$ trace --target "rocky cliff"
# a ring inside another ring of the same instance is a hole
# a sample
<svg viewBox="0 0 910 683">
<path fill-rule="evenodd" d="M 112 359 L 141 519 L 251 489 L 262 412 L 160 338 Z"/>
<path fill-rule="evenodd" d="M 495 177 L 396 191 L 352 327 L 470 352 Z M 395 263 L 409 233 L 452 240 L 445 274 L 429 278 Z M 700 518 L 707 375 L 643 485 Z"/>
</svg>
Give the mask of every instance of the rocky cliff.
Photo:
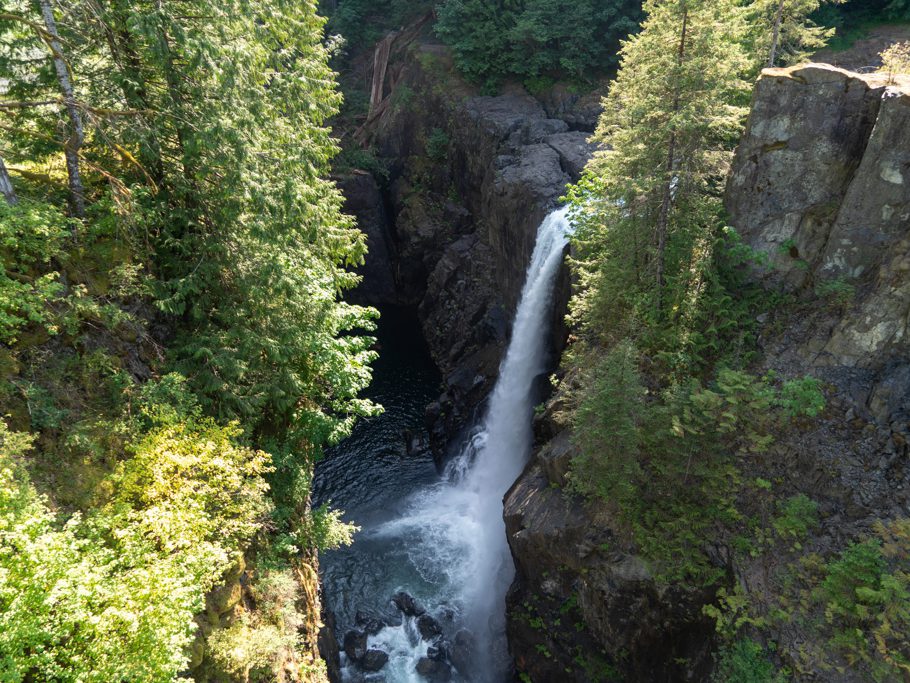
<svg viewBox="0 0 910 683">
<path fill-rule="evenodd" d="M 855 415 L 893 429 L 897 437 L 906 430 L 910 397 L 910 339 L 907 332 L 910 300 L 910 78 L 890 85 L 886 75 L 860 75 L 824 65 L 766 71 L 757 86 L 753 111 L 746 133 L 737 153 L 726 200 L 734 224 L 748 245 L 769 255 L 771 264 L 759 274 L 765 281 L 782 285 L 805 299 L 838 291 L 844 295 L 843 310 L 818 312 L 774 348 L 773 367 L 790 363 L 830 380 L 848 400 Z"/>
<path fill-rule="evenodd" d="M 450 435 L 466 423 L 493 386 L 540 221 L 558 202 L 568 184 L 578 178 L 592 150 L 586 141 L 597 120 L 597 97 L 581 97 L 558 85 L 537 99 L 517 86 L 498 96 L 483 96 L 456 75 L 446 48 L 420 39 L 403 50 L 388 66 L 381 112 L 362 132 L 389 173 L 386 179 L 357 174 L 341 180 L 350 212 L 356 215 L 369 237 L 370 252 L 359 296 L 364 303 L 417 305 L 425 336 L 444 378 L 443 395 L 428 411 L 435 443 L 440 449 Z M 568 273 L 563 274 L 553 328 L 559 330 L 568 295 Z"/>
<path fill-rule="evenodd" d="M 885 76 L 855 74 L 821 64 L 765 71 L 757 84 L 748 126 L 733 163 L 725 200 L 733 226 L 760 258 L 751 275 L 769 289 L 785 293 L 785 304 L 760 317 L 758 374 L 772 369 L 782 378 L 811 375 L 823 380 L 829 408 L 813 423 L 780 435 L 768 454 L 748 467 L 747 475 L 772 482 L 777 496 L 804 494 L 818 503 L 819 523 L 804 542 L 771 557 L 738 553 L 730 546 L 706 549 L 755 613 L 771 623 L 774 608 L 791 615 L 774 627 L 775 659 L 799 680 L 853 681 L 872 680 L 869 661 L 849 660 L 823 633 L 831 621 L 813 605 L 813 583 L 853 540 L 871 536 L 880 523 L 904 519 L 910 510 L 910 470 L 907 466 L 910 406 L 910 82 L 889 83 Z M 534 680 L 610 680 L 613 675 L 639 681 L 707 681 L 711 671 L 714 625 L 701 608 L 716 601 L 713 592 L 656 583 L 634 548 L 616 540 L 616 522 L 604 511 L 569 498 L 560 490 L 573 457 L 571 429 L 560 422 L 561 406 L 553 402 L 538 426 L 541 445 L 531 464 L 505 498 L 505 519 L 518 574 L 508 600 L 509 631 L 518 667 Z"/>
</svg>

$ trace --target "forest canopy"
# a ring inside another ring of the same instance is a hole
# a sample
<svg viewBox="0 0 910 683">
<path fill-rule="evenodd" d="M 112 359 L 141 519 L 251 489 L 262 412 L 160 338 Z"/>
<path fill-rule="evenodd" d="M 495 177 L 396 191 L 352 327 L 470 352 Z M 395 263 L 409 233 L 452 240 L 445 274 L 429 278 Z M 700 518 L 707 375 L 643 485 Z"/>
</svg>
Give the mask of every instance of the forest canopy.
<svg viewBox="0 0 910 683">
<path fill-rule="evenodd" d="M 0 677 L 5 681 L 164 681 L 200 664 L 224 671 L 318 670 L 313 629 L 302 630 L 303 588 L 293 577 L 308 572 L 319 538 L 343 541 L 350 533 L 330 510 L 309 510 L 309 480 L 322 448 L 347 434 L 356 418 L 377 409 L 358 395 L 370 380 L 372 311 L 342 302 L 341 293 L 359 281 L 350 269 L 364 260 L 365 238 L 341 211 L 342 197 L 327 175 L 337 149 L 326 123 L 341 104 L 314 1 L 196 2 L 190 14 L 182 2 L 11 0 L 0 17 L 0 238 L 4 246 L 0 271 L 0 406 Z M 291 607 L 245 620 L 238 637 L 253 642 L 259 632 L 272 634 L 254 655 L 233 647 L 207 647 L 198 614 L 215 609 L 205 598 L 210 589 L 241 572 L 262 606 L 282 597 Z"/>
</svg>

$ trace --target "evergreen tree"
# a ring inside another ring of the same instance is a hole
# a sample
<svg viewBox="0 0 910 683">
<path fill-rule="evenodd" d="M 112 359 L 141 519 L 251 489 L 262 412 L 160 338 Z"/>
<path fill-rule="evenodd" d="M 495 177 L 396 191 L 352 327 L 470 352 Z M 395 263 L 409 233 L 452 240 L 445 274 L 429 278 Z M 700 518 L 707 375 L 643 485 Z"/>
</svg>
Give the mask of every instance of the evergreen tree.
<svg viewBox="0 0 910 683">
<path fill-rule="evenodd" d="M 6 618 L 0 643 L 0 677 L 12 680 L 169 680 L 187 665 L 193 614 L 229 565 L 253 543 L 270 562 L 261 571 L 272 577 L 312 576 L 316 542 L 345 540 L 335 512 L 309 509 L 309 480 L 323 446 L 345 436 L 356 418 L 376 410 L 358 395 L 370 380 L 372 311 L 341 302 L 341 293 L 358 281 L 348 268 L 363 261 L 365 238 L 341 211 L 341 195 L 327 177 L 336 146 L 325 123 L 340 103 L 313 0 L 204 0 L 191 7 L 175 0 L 9 0 L 0 16 L 0 68 L 6 80 L 0 105 L 1 203 L 0 332 L 9 369 L 0 380 L 3 413 L 18 416 L 14 431 L 0 433 L 0 449 L 26 431 L 39 433 L 35 449 L 20 448 L 0 460 L 0 498 L 13 508 L 0 524 L 0 609 Z M 257 652 L 257 667 L 313 665 L 318 604 L 311 603 L 307 630 L 296 617 L 245 635 L 274 643 Z M 48 608 L 56 576 L 78 591 L 77 599 Z M 140 412 L 136 396 L 146 390 L 159 394 L 153 416 Z M 6 561 L 26 546 L 30 554 L 12 574 Z M 28 538 L 5 533 L 13 527 L 32 529 Z M 129 600 L 144 575 L 148 591 Z M 146 381 L 171 369 L 173 381 Z M 300 602 L 282 588 L 293 613 Z M 167 482 L 156 500 L 150 483 Z M 27 585 L 29 602 L 14 602 Z M 52 546 L 44 569 L 39 555 Z M 38 464 L 54 463 L 49 476 Z M 245 667 L 225 660 L 225 670 Z"/>
<path fill-rule="evenodd" d="M 816 25 L 808 18 L 824 4 L 841 4 L 846 0 L 754 0 L 752 10 L 756 15 L 750 20 L 756 28 L 754 50 L 767 57 L 765 66 L 771 67 L 796 63 L 803 60 L 813 52 L 823 47 L 835 30 Z"/>
<path fill-rule="evenodd" d="M 640 12 L 640 3 L 636 0 L 579 0 L 569 3 L 558 0 L 496 0 L 490 3 L 479 0 L 445 0 L 438 4 L 436 32 L 452 47 L 458 68 L 470 78 L 490 86 L 507 77 L 519 77 L 530 81 L 542 77 L 567 77 L 583 80 L 614 66 L 616 49 L 621 38 L 636 30 Z"/>
<path fill-rule="evenodd" d="M 593 139 L 601 145 L 577 190 L 581 226 L 577 235 L 582 285 L 575 312 L 593 333 L 614 327 L 615 323 L 639 316 L 652 321 L 680 321 L 699 295 L 702 270 L 711 256 L 711 246 L 719 228 L 720 196 L 728 161 L 745 116 L 751 63 L 743 46 L 748 27 L 744 11 L 736 0 L 653 0 L 645 5 L 647 16 L 642 31 L 624 44 L 620 71 L 604 103 L 604 111 Z"/>
</svg>

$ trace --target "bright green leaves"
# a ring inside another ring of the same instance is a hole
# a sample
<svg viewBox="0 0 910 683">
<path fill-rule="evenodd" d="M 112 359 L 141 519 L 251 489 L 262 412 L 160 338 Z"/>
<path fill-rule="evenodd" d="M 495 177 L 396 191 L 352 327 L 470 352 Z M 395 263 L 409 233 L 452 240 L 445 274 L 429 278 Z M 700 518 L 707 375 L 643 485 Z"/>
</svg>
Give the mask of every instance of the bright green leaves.
<svg viewBox="0 0 910 683">
<path fill-rule="evenodd" d="M 350 268 L 364 261 L 366 240 L 341 210 L 342 196 L 327 176 L 337 147 L 326 124 L 341 102 L 322 42 L 323 23 L 311 0 L 206 0 L 187 6 L 171 0 L 72 1 L 54 7 L 87 133 L 79 154 L 88 204 L 85 220 L 71 225 L 55 207 L 65 203 L 57 95 L 43 41 L 23 21 L 0 25 L 0 64 L 9 82 L 3 98 L 22 100 L 5 111 L 14 124 L 0 131 L 0 146 L 17 177 L 18 207 L 0 206 L 0 341 L 13 347 L 2 354 L 0 394 L 16 424 L 40 431 L 37 452 L 22 456 L 28 440 L 4 430 L 0 524 L 0 672 L 2 680 L 170 681 L 188 666 L 187 649 L 204 596 L 251 545 L 285 571 L 316 545 L 348 542 L 352 530 L 333 511 L 309 511 L 311 468 L 322 447 L 347 435 L 357 417 L 377 410 L 359 394 L 370 381 L 372 311 L 340 302 L 341 294 L 359 281 Z M 252 614 L 244 623 L 258 639 L 254 659 L 280 661 L 312 633 L 297 633 L 298 620 Z M 264 584 L 256 599 L 296 599 L 292 592 Z M 62 527 L 48 509 L 83 510 Z M 35 8 L 23 0 L 14 0 L 8 10 L 27 19 Z M 274 532 L 282 546 L 273 553 L 266 532 Z M 274 626 L 280 648 L 268 643 Z M 266 445 L 275 458 L 251 445 Z"/>
<path fill-rule="evenodd" d="M 269 510 L 263 477 L 268 465 L 268 455 L 235 445 L 236 427 L 220 428 L 204 418 L 178 426 L 164 426 L 134 437 L 133 453 L 99 489 L 111 491 L 109 501 L 92 513 L 73 516 L 62 528 L 30 483 L 20 461 L 31 440 L 0 425 L 0 676 L 3 680 L 112 681 L 168 681 L 187 664 L 186 649 L 194 635 L 193 615 L 201 609 L 205 592 L 212 588 L 257 532 Z"/>
<path fill-rule="evenodd" d="M 19 332 L 28 324 L 40 325 L 48 334 L 55 334 L 59 329 L 50 304 L 64 293 L 57 272 L 47 272 L 53 259 L 60 255 L 63 243 L 69 233 L 70 226 L 66 218 L 50 205 L 24 199 L 13 206 L 0 201 L 0 247 L 2 254 L 0 265 L 0 341 L 6 344 L 15 343 Z"/>
</svg>

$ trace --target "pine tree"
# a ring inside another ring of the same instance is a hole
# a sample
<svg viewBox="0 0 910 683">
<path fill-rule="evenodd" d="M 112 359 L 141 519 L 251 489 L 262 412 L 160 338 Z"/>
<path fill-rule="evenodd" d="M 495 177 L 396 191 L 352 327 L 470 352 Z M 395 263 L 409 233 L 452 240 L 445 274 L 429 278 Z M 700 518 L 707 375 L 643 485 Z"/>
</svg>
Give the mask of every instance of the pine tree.
<svg viewBox="0 0 910 683">
<path fill-rule="evenodd" d="M 847 0 L 754 0 L 750 9 L 754 14 L 750 21 L 755 27 L 754 50 L 765 58 L 764 66 L 771 67 L 796 63 L 805 59 L 813 52 L 823 47 L 835 30 L 816 25 L 808 18 L 824 4 L 841 4 Z"/>
<path fill-rule="evenodd" d="M 641 33 L 629 39 L 623 47 L 620 72 L 603 104 L 605 109 L 594 138 L 601 145 L 576 192 L 582 226 L 577 235 L 583 288 L 574 312 L 588 321 L 590 331 L 603 330 L 630 316 L 663 321 L 678 320 L 697 288 L 700 265 L 710 258 L 710 244 L 719 225 L 720 192 L 730 154 L 744 120 L 751 62 L 742 46 L 748 29 L 744 12 L 736 0 L 652 0 L 644 5 L 648 15 Z"/>
</svg>

